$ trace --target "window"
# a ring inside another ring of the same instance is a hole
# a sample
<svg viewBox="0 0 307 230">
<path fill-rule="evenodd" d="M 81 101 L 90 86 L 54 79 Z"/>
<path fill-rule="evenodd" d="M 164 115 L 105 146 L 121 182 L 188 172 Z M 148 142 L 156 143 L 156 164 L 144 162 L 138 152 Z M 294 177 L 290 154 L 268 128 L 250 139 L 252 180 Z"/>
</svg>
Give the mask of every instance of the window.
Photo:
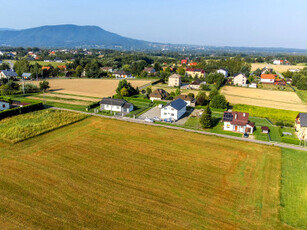
<svg viewBox="0 0 307 230">
<path fill-rule="evenodd" d="M 167 115 L 166 111 L 164 114 L 165 115 Z"/>
<path fill-rule="evenodd" d="M 4 109 L 6 107 L 4 103 L 3 106 Z"/>
<path fill-rule="evenodd" d="M 174 116 L 173 112 L 171 115 L 172 116 Z"/>
</svg>

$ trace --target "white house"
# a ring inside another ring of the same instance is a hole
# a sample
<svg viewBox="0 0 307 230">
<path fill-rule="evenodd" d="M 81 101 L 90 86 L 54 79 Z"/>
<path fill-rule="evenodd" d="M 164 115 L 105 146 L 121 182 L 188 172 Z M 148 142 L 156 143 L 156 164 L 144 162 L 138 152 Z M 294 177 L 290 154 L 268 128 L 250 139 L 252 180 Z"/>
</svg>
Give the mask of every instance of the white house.
<svg viewBox="0 0 307 230">
<path fill-rule="evenodd" d="M 225 69 L 219 69 L 218 71 L 217 69 L 217 73 L 223 74 L 226 79 L 228 76 L 228 71 Z"/>
<path fill-rule="evenodd" d="M 262 73 L 260 82 L 264 84 L 274 84 L 276 77 L 276 75 L 272 74 L 263 74 Z"/>
<path fill-rule="evenodd" d="M 257 83 L 250 83 L 249 86 L 249 88 L 257 88 Z"/>
<path fill-rule="evenodd" d="M 100 110 L 104 110 L 111 111 L 127 113 L 131 112 L 134 108 L 133 104 L 127 102 L 126 100 L 122 99 L 104 98 L 103 98 L 100 103 Z"/>
<path fill-rule="evenodd" d="M 116 71 L 111 74 L 117 78 L 132 78 L 132 75 L 130 73 L 123 71 Z"/>
<path fill-rule="evenodd" d="M 300 69 L 290 69 L 287 71 L 295 73 L 297 72 L 300 72 Z"/>
<path fill-rule="evenodd" d="M 0 111 L 7 110 L 5 109 L 10 109 L 10 104 L 8 102 L 1 100 L 0 101 Z"/>
<path fill-rule="evenodd" d="M 187 103 L 181 99 L 178 99 L 171 102 L 164 106 L 161 110 L 161 119 L 168 119 L 177 120 L 179 119 L 185 114 L 186 110 Z"/>
<path fill-rule="evenodd" d="M 236 85 L 241 86 L 245 86 L 247 81 L 247 77 L 243 74 L 242 73 L 235 75 L 233 79 L 233 84 Z"/>
<path fill-rule="evenodd" d="M 16 72 L 12 70 L 0 70 L 0 79 L 3 78 L 8 78 L 6 79 L 12 78 L 16 78 L 18 76 Z"/>
<path fill-rule="evenodd" d="M 229 131 L 252 134 L 254 130 L 255 124 L 249 121 L 248 118 L 249 114 L 248 113 L 238 112 L 231 112 L 225 111 L 223 117 L 224 126 L 224 130 Z"/>
</svg>

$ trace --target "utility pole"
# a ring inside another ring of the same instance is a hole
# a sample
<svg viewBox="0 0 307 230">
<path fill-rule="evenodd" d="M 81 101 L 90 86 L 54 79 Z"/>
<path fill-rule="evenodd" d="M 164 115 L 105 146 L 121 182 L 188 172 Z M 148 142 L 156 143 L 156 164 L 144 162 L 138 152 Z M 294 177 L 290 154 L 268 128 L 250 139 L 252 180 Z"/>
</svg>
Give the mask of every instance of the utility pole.
<svg viewBox="0 0 307 230">
<path fill-rule="evenodd" d="M 22 75 L 22 86 L 23 94 L 25 94 L 24 81 L 24 77 Z"/>
</svg>

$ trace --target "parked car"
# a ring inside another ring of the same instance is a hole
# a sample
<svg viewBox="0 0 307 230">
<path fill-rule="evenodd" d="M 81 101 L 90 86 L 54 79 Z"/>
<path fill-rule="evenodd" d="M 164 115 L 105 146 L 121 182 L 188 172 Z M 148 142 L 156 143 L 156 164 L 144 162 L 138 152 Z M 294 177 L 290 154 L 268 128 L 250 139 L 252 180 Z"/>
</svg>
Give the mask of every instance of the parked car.
<svg viewBox="0 0 307 230">
<path fill-rule="evenodd" d="M 149 118 L 145 118 L 145 122 L 153 123 L 155 121 Z"/>
<path fill-rule="evenodd" d="M 161 119 L 157 117 L 154 117 L 153 120 L 156 121 L 161 121 Z"/>
<path fill-rule="evenodd" d="M 249 134 L 248 133 L 244 133 L 243 137 L 246 138 L 250 137 L 249 136 Z"/>
</svg>

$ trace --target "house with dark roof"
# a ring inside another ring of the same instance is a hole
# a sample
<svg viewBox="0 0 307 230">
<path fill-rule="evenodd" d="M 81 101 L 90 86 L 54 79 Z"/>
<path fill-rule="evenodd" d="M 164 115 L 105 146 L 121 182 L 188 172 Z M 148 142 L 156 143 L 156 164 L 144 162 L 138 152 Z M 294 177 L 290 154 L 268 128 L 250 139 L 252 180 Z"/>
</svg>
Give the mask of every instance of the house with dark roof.
<svg viewBox="0 0 307 230">
<path fill-rule="evenodd" d="M 223 115 L 224 129 L 224 130 L 229 131 L 252 134 L 254 130 L 255 125 L 254 123 L 249 121 L 248 119 L 249 115 L 248 113 L 240 112 L 231 112 L 225 111 Z"/>
<path fill-rule="evenodd" d="M 200 79 L 196 78 L 193 82 L 189 84 L 188 88 L 193 89 L 199 90 L 201 85 L 204 84 L 205 86 L 206 82 L 202 82 Z"/>
<path fill-rule="evenodd" d="M 154 74 L 156 72 L 154 68 L 150 67 L 145 67 L 144 70 L 146 72 L 149 74 Z"/>
<path fill-rule="evenodd" d="M 149 93 L 149 97 L 151 101 L 158 100 L 163 100 L 167 98 L 168 96 L 169 98 L 169 93 L 163 89 L 158 89 L 154 90 L 150 95 Z"/>
<path fill-rule="evenodd" d="M 32 74 L 30 73 L 23 73 L 22 76 L 23 79 L 30 79 Z"/>
<path fill-rule="evenodd" d="M 295 128 L 296 132 L 297 135 L 300 140 L 306 140 L 307 138 L 307 113 L 299 113 L 296 118 L 295 124 Z"/>
<path fill-rule="evenodd" d="M 187 104 L 187 106 L 195 107 L 196 103 L 196 99 L 195 99 L 192 97 L 188 95 L 179 95 L 175 97 L 174 100 L 179 99 L 180 99 L 184 100 Z"/>
<path fill-rule="evenodd" d="M 186 109 L 187 103 L 183 100 L 179 98 L 179 99 L 173 101 L 161 108 L 161 119 L 166 119 L 177 120 L 181 118 L 186 112 Z"/>
<path fill-rule="evenodd" d="M 16 72 L 12 70 L 0 70 L 0 79 L 3 78 L 9 79 L 10 78 L 17 78 L 17 76 L 18 76 Z"/>
<path fill-rule="evenodd" d="M 104 98 L 100 101 L 100 109 L 101 111 L 104 110 L 118 112 L 124 113 L 128 113 L 132 111 L 133 111 L 134 107 L 132 103 L 128 103 L 126 100 L 122 99 Z"/>
</svg>

